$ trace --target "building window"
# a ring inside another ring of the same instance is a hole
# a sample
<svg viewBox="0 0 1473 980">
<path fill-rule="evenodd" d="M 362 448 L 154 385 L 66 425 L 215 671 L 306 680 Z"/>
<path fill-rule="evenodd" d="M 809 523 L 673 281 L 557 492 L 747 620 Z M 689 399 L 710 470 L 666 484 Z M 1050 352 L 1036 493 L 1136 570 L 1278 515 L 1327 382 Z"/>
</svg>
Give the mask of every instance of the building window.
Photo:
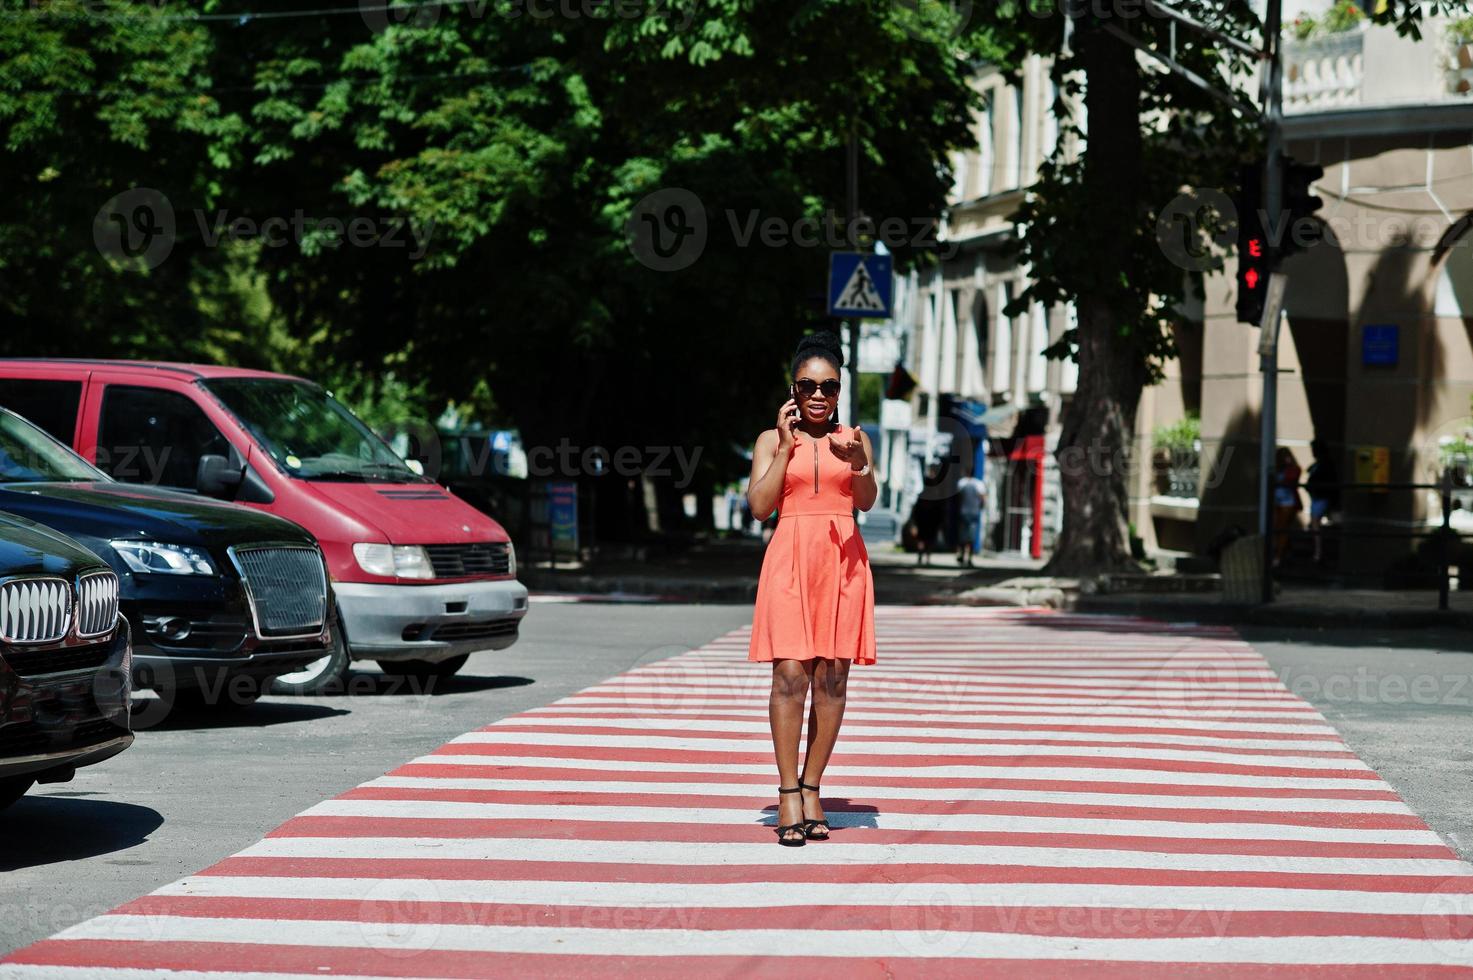
<svg viewBox="0 0 1473 980">
<path fill-rule="evenodd" d="M 1072 357 L 1061 362 L 1061 371 L 1060 390 L 1064 393 L 1072 393 L 1077 390 L 1079 370 L 1077 363 Z M 1060 333 L 1061 337 L 1064 330 L 1077 329 L 1078 325 L 1077 308 L 1070 302 L 1065 308 L 1065 324 Z"/>
<path fill-rule="evenodd" d="M 1047 159 L 1053 155 L 1057 147 L 1059 136 L 1059 129 L 1058 120 L 1053 108 L 1059 94 L 1057 85 L 1051 77 L 1047 81 L 1047 93 L 1048 103 L 1043 112 L 1044 130 L 1044 158 Z"/>
<path fill-rule="evenodd" d="M 993 172 L 995 167 L 994 144 L 994 119 L 992 101 L 990 95 L 982 111 L 978 134 L 978 197 L 985 197 L 993 192 Z"/>
<path fill-rule="evenodd" d="M 944 295 L 942 316 L 940 320 L 941 338 L 941 371 L 939 383 L 937 388 L 938 392 L 954 392 L 958 391 L 957 364 L 958 334 L 956 313 L 957 289 L 947 289 Z"/>
<path fill-rule="evenodd" d="M 952 188 L 949 196 L 952 202 L 961 202 L 969 199 L 969 179 L 968 166 L 971 160 L 972 153 L 963 151 L 950 154 L 954 178 Z"/>
<path fill-rule="evenodd" d="M 1016 188 L 1022 185 L 1023 162 L 1026 131 L 1025 122 L 1025 110 L 1023 98 L 1023 89 L 1020 85 L 1012 87 L 1012 112 L 1013 138 L 1010 142 L 1011 147 L 1007 183 L 1008 188 Z"/>
<path fill-rule="evenodd" d="M 998 285 L 996 323 L 996 336 L 993 348 L 992 388 L 995 393 L 1011 398 L 1013 386 L 1013 321 L 1004 311 L 1012 296 L 1011 284 L 1003 283 Z"/>
<path fill-rule="evenodd" d="M 1048 335 L 1048 325 L 1045 307 L 1041 302 L 1033 302 L 1029 314 L 1029 327 L 1030 339 L 1027 366 L 1027 390 L 1030 394 L 1045 392 L 1047 385 L 1047 374 L 1048 360 L 1042 352 L 1049 346 Z"/>
</svg>

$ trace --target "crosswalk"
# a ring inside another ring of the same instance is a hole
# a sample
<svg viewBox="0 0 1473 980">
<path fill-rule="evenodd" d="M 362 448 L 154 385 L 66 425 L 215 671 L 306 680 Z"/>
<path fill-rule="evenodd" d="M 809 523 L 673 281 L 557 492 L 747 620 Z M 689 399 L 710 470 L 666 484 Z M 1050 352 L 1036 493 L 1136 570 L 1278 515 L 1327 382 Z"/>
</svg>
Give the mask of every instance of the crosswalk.
<svg viewBox="0 0 1473 980">
<path fill-rule="evenodd" d="M 1229 629 L 1024 610 L 883 606 L 877 609 L 878 663 L 851 669 L 843 729 L 822 783 L 832 838 L 794 849 L 776 845 L 776 776 L 767 717 L 770 665 L 746 662 L 746 629 L 484 727 L 301 814 L 222 862 L 4 958 L 0 979 L 178 977 L 753 977 L 1204 976 L 1473 976 L 1473 867 L 1459 858 L 1307 703 L 1288 692 L 1260 655 Z"/>
</svg>

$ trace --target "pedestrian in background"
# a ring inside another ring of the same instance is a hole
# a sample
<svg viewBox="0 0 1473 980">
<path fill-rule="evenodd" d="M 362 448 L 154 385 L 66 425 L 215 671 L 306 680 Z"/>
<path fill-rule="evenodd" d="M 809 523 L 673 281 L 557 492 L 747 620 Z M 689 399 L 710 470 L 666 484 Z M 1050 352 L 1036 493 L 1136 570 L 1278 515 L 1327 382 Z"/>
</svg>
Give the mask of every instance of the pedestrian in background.
<svg viewBox="0 0 1473 980">
<path fill-rule="evenodd" d="M 1304 486 L 1310 498 L 1310 528 L 1313 538 L 1313 559 L 1317 565 L 1324 563 L 1322 527 L 1325 517 L 1340 510 L 1339 468 L 1323 440 L 1316 438 L 1311 441 L 1311 452 L 1315 460 L 1308 468 Z"/>
<path fill-rule="evenodd" d="M 967 475 L 960 480 L 958 484 L 960 523 L 957 560 L 959 565 L 971 566 L 976 541 L 985 504 L 987 491 L 985 483 L 975 476 Z"/>
<path fill-rule="evenodd" d="M 943 501 L 933 495 L 940 468 L 933 462 L 926 469 L 921 494 L 913 504 L 909 522 L 912 527 L 917 551 L 917 565 L 929 564 L 930 554 L 944 516 Z"/>
<path fill-rule="evenodd" d="M 1298 515 L 1303 509 L 1299 486 L 1301 470 L 1291 450 L 1286 447 L 1278 447 L 1275 458 L 1274 508 L 1275 543 L 1273 563 L 1276 567 L 1282 563 L 1289 545 L 1289 529 L 1298 525 Z"/>
<path fill-rule="evenodd" d="M 754 514 L 765 518 L 776 510 L 778 521 L 765 552 L 758 583 L 748 660 L 773 663 L 769 718 L 780 781 L 777 825 L 778 843 L 792 847 L 829 837 L 819 795 L 821 778 L 836 741 L 845 706 L 847 674 L 852 664 L 876 663 L 873 581 L 867 553 L 853 510 L 869 511 L 879 495 L 870 463 L 873 455 L 867 434 L 836 422 L 843 357 L 839 340 L 831 331 L 822 331 L 801 339 L 792 364 L 791 396 L 779 409 L 776 427 L 761 433 L 754 446 L 748 495 Z M 807 752 L 799 769 L 798 750 L 809 688 L 814 695 L 807 723 Z"/>
</svg>

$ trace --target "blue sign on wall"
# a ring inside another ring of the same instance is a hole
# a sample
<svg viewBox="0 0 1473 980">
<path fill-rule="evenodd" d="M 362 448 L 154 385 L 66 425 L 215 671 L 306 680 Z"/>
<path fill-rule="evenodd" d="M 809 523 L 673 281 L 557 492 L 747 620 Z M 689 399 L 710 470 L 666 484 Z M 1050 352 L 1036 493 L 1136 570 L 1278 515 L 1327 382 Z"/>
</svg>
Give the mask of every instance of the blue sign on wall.
<svg viewBox="0 0 1473 980">
<path fill-rule="evenodd" d="M 1362 343 L 1362 358 L 1363 366 L 1396 366 L 1399 361 L 1399 324 L 1368 324 L 1363 326 Z"/>
</svg>

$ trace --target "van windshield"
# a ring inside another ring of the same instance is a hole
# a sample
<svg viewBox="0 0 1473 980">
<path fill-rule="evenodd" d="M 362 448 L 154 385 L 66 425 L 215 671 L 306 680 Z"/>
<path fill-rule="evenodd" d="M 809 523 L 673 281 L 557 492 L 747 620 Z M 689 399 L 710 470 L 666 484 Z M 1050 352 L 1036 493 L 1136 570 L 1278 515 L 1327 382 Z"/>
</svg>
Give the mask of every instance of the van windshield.
<svg viewBox="0 0 1473 980">
<path fill-rule="evenodd" d="M 0 410 L 0 483 L 67 482 L 107 482 L 111 479 L 37 427 L 9 411 Z"/>
<path fill-rule="evenodd" d="M 397 483 L 424 482 L 388 445 L 322 387 L 307 382 L 267 378 L 210 379 L 202 384 L 231 412 L 286 473 L 298 478 L 316 481 L 358 481 Z"/>
</svg>

